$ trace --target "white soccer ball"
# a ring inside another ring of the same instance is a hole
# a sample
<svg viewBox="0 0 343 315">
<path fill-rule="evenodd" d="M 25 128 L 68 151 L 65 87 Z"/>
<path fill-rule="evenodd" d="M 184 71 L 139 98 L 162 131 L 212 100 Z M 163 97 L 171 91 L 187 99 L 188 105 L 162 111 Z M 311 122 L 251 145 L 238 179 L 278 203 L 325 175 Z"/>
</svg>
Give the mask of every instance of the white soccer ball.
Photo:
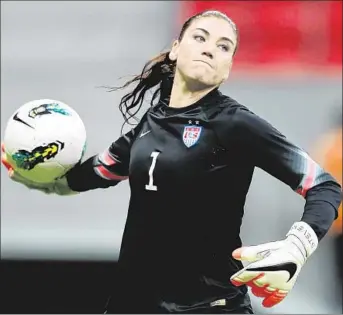
<svg viewBox="0 0 343 315">
<path fill-rule="evenodd" d="M 4 146 L 8 161 L 16 172 L 29 180 L 40 183 L 50 183 L 61 177 L 81 160 L 84 154 L 86 145 L 86 130 L 82 120 L 76 111 L 64 103 L 60 101 L 48 99 L 40 99 L 31 101 L 21 106 L 10 118 L 7 124 L 4 135 Z"/>
</svg>

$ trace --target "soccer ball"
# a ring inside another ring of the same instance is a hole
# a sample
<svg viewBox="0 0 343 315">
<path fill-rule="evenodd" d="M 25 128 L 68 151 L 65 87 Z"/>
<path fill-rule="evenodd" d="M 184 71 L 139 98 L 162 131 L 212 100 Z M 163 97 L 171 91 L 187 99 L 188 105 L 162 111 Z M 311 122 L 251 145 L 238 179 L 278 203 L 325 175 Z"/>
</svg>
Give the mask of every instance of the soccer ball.
<svg viewBox="0 0 343 315">
<path fill-rule="evenodd" d="M 81 160 L 84 154 L 86 145 L 86 130 L 83 122 L 78 113 L 69 106 L 62 102 L 55 100 L 45 99 L 31 101 L 21 106 L 9 119 L 4 134 L 4 146 L 7 159 L 13 169 L 28 180 L 39 183 L 50 183 L 64 175 Z"/>
</svg>

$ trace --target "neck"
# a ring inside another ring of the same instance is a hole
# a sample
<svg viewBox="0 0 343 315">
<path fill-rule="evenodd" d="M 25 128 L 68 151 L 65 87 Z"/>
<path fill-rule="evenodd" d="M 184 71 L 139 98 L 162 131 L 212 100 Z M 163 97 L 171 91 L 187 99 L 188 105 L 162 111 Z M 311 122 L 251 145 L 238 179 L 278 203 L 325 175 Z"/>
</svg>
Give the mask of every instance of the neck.
<svg viewBox="0 0 343 315">
<path fill-rule="evenodd" d="M 218 86 L 203 87 L 205 86 L 199 87 L 192 87 L 184 81 L 176 71 L 173 86 L 171 92 L 169 104 L 170 108 L 171 107 L 179 108 L 188 106 L 193 104 L 198 101 L 211 91 Z"/>
</svg>

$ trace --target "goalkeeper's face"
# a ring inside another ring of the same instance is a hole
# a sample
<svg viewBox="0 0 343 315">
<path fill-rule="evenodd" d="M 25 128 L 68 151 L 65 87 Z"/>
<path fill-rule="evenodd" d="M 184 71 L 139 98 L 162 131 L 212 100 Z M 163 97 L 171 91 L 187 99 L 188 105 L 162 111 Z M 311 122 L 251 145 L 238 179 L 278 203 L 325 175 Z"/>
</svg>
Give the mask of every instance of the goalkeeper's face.
<svg viewBox="0 0 343 315">
<path fill-rule="evenodd" d="M 228 78 L 230 71 L 237 42 L 237 37 L 235 31 L 228 21 L 214 16 L 199 17 L 193 21 L 185 32 L 182 38 L 174 42 L 172 49 L 169 56 L 171 60 L 176 60 L 176 70 L 175 79 L 183 80 L 188 88 L 200 89 L 203 88 L 218 86 Z"/>
</svg>

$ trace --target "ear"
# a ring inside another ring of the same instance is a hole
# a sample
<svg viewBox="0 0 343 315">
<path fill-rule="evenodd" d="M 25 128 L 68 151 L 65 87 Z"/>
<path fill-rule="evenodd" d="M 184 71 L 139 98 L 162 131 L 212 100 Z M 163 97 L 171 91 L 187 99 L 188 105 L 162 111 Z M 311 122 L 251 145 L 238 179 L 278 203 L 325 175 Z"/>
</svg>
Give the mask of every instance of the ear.
<svg viewBox="0 0 343 315">
<path fill-rule="evenodd" d="M 175 40 L 173 43 L 171 50 L 169 54 L 169 59 L 173 61 L 176 61 L 178 54 L 179 46 L 180 44 L 178 40 Z"/>
</svg>

